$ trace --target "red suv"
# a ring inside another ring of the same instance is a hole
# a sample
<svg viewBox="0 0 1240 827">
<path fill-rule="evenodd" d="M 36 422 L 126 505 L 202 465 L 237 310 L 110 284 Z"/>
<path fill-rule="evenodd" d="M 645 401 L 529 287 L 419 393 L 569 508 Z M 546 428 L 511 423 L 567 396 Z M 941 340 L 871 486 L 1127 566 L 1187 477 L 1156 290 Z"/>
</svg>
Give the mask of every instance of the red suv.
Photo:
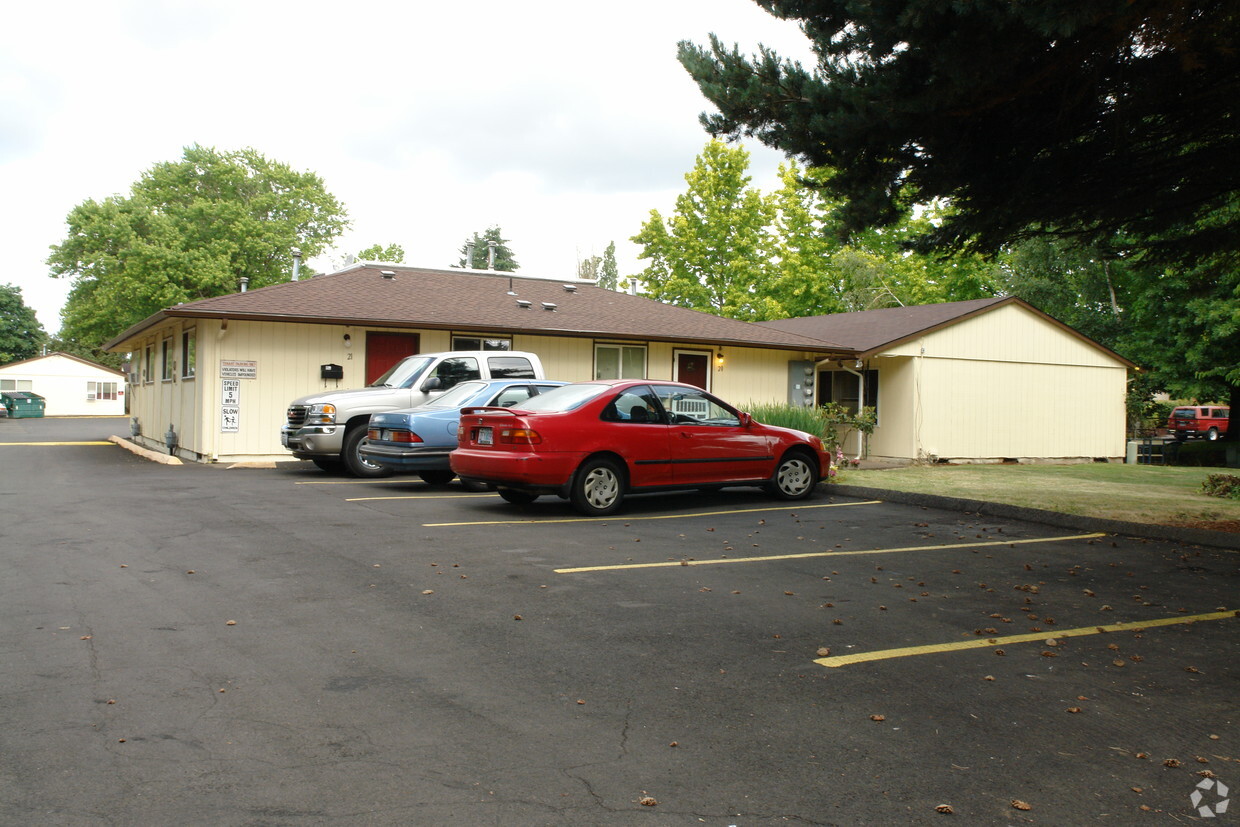
<svg viewBox="0 0 1240 827">
<path fill-rule="evenodd" d="M 1193 437 L 1200 437 L 1213 441 L 1228 432 L 1229 408 L 1214 406 L 1184 406 L 1175 408 L 1170 415 L 1167 426 L 1173 436 L 1181 440 Z"/>
</svg>

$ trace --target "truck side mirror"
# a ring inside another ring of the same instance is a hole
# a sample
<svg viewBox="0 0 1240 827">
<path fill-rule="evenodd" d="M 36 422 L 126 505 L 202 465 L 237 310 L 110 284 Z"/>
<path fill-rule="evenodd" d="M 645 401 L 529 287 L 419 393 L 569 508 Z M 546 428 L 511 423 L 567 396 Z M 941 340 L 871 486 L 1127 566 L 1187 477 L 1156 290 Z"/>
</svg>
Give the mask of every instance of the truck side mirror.
<svg viewBox="0 0 1240 827">
<path fill-rule="evenodd" d="M 441 389 L 443 383 L 440 377 L 436 376 L 432 376 L 423 382 L 420 389 L 424 392 L 429 392 Z"/>
</svg>

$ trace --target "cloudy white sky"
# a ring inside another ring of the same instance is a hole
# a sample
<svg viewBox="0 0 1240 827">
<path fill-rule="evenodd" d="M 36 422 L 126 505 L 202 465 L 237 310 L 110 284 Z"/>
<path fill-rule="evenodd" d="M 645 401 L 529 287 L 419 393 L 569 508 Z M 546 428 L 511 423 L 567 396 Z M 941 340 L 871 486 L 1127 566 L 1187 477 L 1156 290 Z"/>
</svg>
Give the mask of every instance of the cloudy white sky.
<svg viewBox="0 0 1240 827">
<path fill-rule="evenodd" d="M 48 247 L 64 239 L 66 214 L 80 202 L 126 193 L 143 171 L 194 143 L 225 150 L 252 147 L 268 157 L 317 174 L 348 209 L 353 227 L 338 243 L 335 259 L 376 243 L 402 245 L 409 265 L 451 266 L 465 237 L 500 225 L 524 273 L 571 277 L 580 258 L 599 253 L 614 239 L 622 275 L 639 271 L 638 247 L 629 241 L 653 208 L 668 213 L 707 137 L 696 118 L 708 105 L 674 57 L 679 39 L 705 42 L 711 31 L 751 52 L 762 42 L 791 57 L 806 58 L 806 41 L 794 25 L 770 17 L 751 0 L 635 0 L 601 4 L 564 0 L 476 0 L 466 3 L 378 0 L 337 3 L 252 0 L 72 0 L 23 4 L 8 13 L 0 34 L 0 222 L 5 282 L 17 284 L 47 330 L 55 333 L 68 284 L 48 276 Z M 773 190 L 778 156 L 752 143 L 754 186 Z"/>
</svg>

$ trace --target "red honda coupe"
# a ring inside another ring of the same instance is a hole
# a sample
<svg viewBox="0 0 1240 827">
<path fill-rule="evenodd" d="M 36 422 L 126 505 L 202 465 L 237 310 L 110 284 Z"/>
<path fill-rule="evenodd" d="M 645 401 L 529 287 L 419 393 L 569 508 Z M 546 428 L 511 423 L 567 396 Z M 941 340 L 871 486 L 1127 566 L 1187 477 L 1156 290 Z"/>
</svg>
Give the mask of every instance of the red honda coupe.
<svg viewBox="0 0 1240 827">
<path fill-rule="evenodd" d="M 779 499 L 796 500 L 810 496 L 829 470 L 830 458 L 819 438 L 801 431 L 764 425 L 693 385 L 645 380 L 586 381 L 556 388 L 521 403 L 517 408 L 475 407 L 462 409 L 456 450 L 450 454 L 451 469 L 463 480 L 491 484 L 506 501 L 523 505 L 546 493 L 569 499 L 579 512 L 602 517 L 618 511 L 624 495 L 674 489 L 716 489 L 728 486 L 761 486 Z"/>
</svg>

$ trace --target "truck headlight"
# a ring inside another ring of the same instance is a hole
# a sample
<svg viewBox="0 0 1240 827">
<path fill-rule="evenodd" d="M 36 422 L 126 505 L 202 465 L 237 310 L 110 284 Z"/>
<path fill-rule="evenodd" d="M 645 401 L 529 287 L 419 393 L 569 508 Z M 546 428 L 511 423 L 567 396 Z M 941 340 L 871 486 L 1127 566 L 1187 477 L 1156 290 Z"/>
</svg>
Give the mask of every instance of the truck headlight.
<svg viewBox="0 0 1240 827">
<path fill-rule="evenodd" d="M 334 405 L 329 403 L 320 403 L 311 405 L 307 413 L 306 424 L 317 425 L 334 425 L 336 422 L 336 409 Z"/>
</svg>

